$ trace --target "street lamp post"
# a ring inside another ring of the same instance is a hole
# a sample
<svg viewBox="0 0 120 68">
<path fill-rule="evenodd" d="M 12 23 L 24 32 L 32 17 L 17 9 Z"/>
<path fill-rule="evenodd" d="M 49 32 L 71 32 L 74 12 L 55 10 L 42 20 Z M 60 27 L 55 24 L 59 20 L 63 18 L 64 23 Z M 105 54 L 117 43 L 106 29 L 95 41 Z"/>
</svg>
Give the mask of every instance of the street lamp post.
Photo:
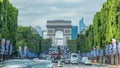
<svg viewBox="0 0 120 68">
<path fill-rule="evenodd" d="M 79 40 L 77 38 L 77 53 L 79 50 Z"/>
<path fill-rule="evenodd" d="M 97 56 L 97 62 L 99 59 L 99 48 L 100 47 L 96 46 L 96 50 Z"/>
<path fill-rule="evenodd" d="M 3 14 L 1 17 L 1 21 L 3 24 Z M 2 58 L 3 61 L 4 59 L 4 55 L 3 53 L 1 58 Z M 1 35 L 1 34 L 0 33 L 0 35 Z M 5 45 L 4 44 L 4 46 L 5 46 Z M 1 51 L 2 53 L 2 50 Z"/>
<path fill-rule="evenodd" d="M 120 42 L 117 42 L 118 54 L 118 63 L 120 66 Z"/>
<path fill-rule="evenodd" d="M 114 57 L 115 59 L 114 51 L 114 47 L 116 44 L 116 40 L 114 39 L 112 39 L 112 52 L 111 59 L 111 63 L 112 65 L 115 64 L 115 60 Z"/>
<path fill-rule="evenodd" d="M 119 58 L 118 49 L 118 42 L 116 42 L 116 63 L 118 66 L 118 56 Z"/>
<path fill-rule="evenodd" d="M 77 37 L 77 52 L 78 52 L 80 47 L 78 46 L 80 46 L 79 43 L 79 38 L 78 40 L 79 36 L 78 34 Z"/>
<path fill-rule="evenodd" d="M 114 42 L 116 43 L 116 62 L 117 66 L 119 63 L 118 62 L 119 58 L 118 47 L 118 42 Z M 119 12 L 118 10 L 116 18 L 116 23 L 118 23 L 118 19 L 120 14 L 120 10 Z"/>
</svg>

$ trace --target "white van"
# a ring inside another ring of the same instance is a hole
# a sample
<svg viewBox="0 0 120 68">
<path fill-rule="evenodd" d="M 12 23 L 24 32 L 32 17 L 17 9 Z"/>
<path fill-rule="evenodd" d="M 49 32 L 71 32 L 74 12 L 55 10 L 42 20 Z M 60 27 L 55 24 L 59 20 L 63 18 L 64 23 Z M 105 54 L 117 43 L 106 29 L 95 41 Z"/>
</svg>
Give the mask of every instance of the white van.
<svg viewBox="0 0 120 68">
<path fill-rule="evenodd" d="M 70 62 L 73 64 L 78 64 L 78 54 L 76 53 L 72 53 L 70 58 Z"/>
</svg>

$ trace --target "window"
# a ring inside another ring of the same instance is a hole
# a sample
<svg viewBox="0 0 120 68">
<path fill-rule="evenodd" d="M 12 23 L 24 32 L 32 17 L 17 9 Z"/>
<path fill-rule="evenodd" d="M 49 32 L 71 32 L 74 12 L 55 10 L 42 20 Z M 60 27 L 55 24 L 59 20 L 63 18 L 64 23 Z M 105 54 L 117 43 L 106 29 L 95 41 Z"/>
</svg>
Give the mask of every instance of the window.
<svg viewBox="0 0 120 68">
<path fill-rule="evenodd" d="M 48 33 L 53 33 L 53 30 L 48 30 Z"/>
<path fill-rule="evenodd" d="M 65 33 L 70 33 L 70 30 L 65 30 Z"/>
<path fill-rule="evenodd" d="M 69 40 L 69 37 L 66 37 L 66 40 Z"/>
<path fill-rule="evenodd" d="M 73 57 L 77 57 L 77 55 L 73 55 Z"/>
</svg>

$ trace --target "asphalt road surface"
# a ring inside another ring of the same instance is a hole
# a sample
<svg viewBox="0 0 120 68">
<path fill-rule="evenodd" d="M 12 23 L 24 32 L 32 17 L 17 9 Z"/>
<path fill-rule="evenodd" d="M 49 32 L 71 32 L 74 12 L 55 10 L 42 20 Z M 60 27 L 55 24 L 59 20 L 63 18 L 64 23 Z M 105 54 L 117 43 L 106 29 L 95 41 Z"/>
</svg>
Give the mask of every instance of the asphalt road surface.
<svg viewBox="0 0 120 68">
<path fill-rule="evenodd" d="M 120 65 L 119 67 L 115 66 L 102 65 L 93 65 L 95 64 L 90 65 L 78 64 L 63 64 L 62 67 L 58 67 L 56 63 L 53 68 L 120 68 Z"/>
</svg>

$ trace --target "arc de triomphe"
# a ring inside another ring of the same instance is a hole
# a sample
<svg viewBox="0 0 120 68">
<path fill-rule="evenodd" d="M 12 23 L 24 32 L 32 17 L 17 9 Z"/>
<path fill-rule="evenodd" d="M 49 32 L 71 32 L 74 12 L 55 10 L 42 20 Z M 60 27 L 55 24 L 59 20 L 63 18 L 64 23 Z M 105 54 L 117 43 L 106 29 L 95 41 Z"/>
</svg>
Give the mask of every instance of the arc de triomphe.
<svg viewBox="0 0 120 68">
<path fill-rule="evenodd" d="M 55 33 L 58 31 L 62 31 L 63 33 L 63 45 L 67 45 L 67 40 L 71 40 L 71 21 L 60 20 L 56 20 L 50 21 L 51 20 L 47 21 L 47 26 L 46 24 L 47 30 L 47 36 L 52 39 L 52 46 L 56 45 L 55 42 L 56 37 L 55 39 Z"/>
</svg>

